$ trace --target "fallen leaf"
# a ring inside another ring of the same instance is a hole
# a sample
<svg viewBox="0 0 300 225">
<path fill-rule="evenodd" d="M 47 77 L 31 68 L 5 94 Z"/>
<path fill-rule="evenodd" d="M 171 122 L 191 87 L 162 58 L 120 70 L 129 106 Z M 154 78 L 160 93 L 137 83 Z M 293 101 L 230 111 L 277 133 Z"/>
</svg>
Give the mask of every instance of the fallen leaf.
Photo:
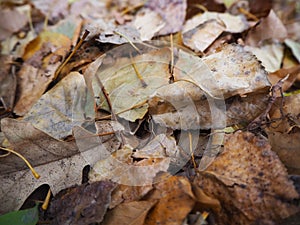
<svg viewBox="0 0 300 225">
<path fill-rule="evenodd" d="M 262 64 L 268 72 L 274 72 L 280 69 L 281 67 L 282 62 L 284 54 L 284 48 L 282 44 L 278 43 L 269 43 L 265 44 L 266 43 L 262 44 L 258 47 L 245 46 L 245 50 L 248 51 L 252 52 Z"/>
<path fill-rule="evenodd" d="M 300 158 L 299 155 L 300 147 L 300 130 L 299 126 L 300 122 L 299 117 L 300 107 L 300 94 L 296 94 L 284 98 L 283 103 L 282 110 L 280 102 L 282 99 L 280 98 L 276 105 L 275 103 L 270 114 L 270 120 L 276 120 L 272 124 L 272 126 L 270 126 L 266 129 L 272 150 L 276 152 L 281 160 L 286 165 L 290 172 L 298 174 L 300 173 L 300 166 L 299 162 Z M 284 114 L 281 116 L 281 109 Z M 281 118 L 281 120 L 277 119 Z"/>
<path fill-rule="evenodd" d="M 151 201 L 134 201 L 120 204 L 115 208 L 107 213 L 103 222 L 101 223 L 104 225 L 116 225 L 114 224 L 123 225 L 143 225 L 148 212 L 156 203 L 155 199 L 154 201 L 149 200 Z"/>
<path fill-rule="evenodd" d="M 294 56 L 295 56 L 299 63 L 300 63 L 300 43 L 298 42 L 296 42 L 290 39 L 285 39 L 284 43 L 291 49 Z"/>
<path fill-rule="evenodd" d="M 117 185 L 112 182 L 108 181 L 100 181 L 89 184 L 84 184 L 76 187 L 70 188 L 64 195 L 59 193 L 51 203 L 47 212 L 47 217 L 51 220 L 51 224 L 59 224 L 63 225 L 72 224 L 84 225 L 85 224 L 98 223 L 102 222 L 107 210 L 111 200 L 111 194 Z"/>
<path fill-rule="evenodd" d="M 32 208 L 24 210 L 16 211 L 5 214 L 0 216 L 0 224 L 6 225 L 5 224 L 24 225 L 36 225 L 38 221 L 39 218 L 38 205 L 37 203 L 36 206 Z"/>
<path fill-rule="evenodd" d="M 66 0 L 56 0 L 49 2 L 45 2 L 42 0 L 33 0 L 32 2 L 33 6 L 41 12 L 45 17 L 49 18 L 50 21 L 64 17 L 68 14 L 68 1 Z"/>
<path fill-rule="evenodd" d="M 288 79 L 286 80 L 285 81 L 282 86 L 282 91 L 284 92 L 288 90 L 294 83 L 296 80 L 299 75 L 300 77 L 300 65 L 299 65 L 288 68 L 282 68 L 277 71 L 276 71 L 273 73 L 269 73 L 268 78 L 272 85 L 274 85 L 280 80 L 284 78 L 288 75 L 289 75 Z"/>
<path fill-rule="evenodd" d="M 263 18 L 260 23 L 249 31 L 245 40 L 245 42 L 247 45 L 255 47 L 260 45 L 261 42 L 265 40 L 272 39 L 283 41 L 287 36 L 287 31 L 284 25 L 280 19 L 277 16 L 273 10 L 270 10 L 270 11 L 267 17 Z"/>
<path fill-rule="evenodd" d="M 164 27 L 158 32 L 158 35 L 164 35 L 172 33 L 175 33 L 181 30 L 183 25 L 186 13 L 187 4 L 187 0 L 149 0 L 145 5 L 145 7 L 150 9 L 160 14 L 160 15 L 163 19 L 165 23 Z"/>
<path fill-rule="evenodd" d="M 17 77 L 18 79 L 19 91 L 18 96 L 14 110 L 15 113 L 19 115 L 25 115 L 42 95 L 45 91 L 54 78 L 55 72 L 60 64 L 62 59 L 67 53 L 71 45 L 71 40 L 64 35 L 57 33 L 49 32 L 45 31 L 45 32 L 40 33 L 38 37 L 31 41 L 26 47 L 25 52 L 23 56 L 24 63 L 19 72 Z"/>
<path fill-rule="evenodd" d="M 112 209 L 119 205 L 119 204 L 124 203 L 130 202 L 137 201 L 141 200 L 144 196 L 150 192 L 153 188 L 152 184 L 148 185 L 138 186 L 132 186 L 119 184 L 116 188 L 112 193 L 112 197 L 111 202 L 109 208 Z"/>
<path fill-rule="evenodd" d="M 100 79 L 109 95 L 114 113 L 121 117 L 133 122 L 137 119 L 143 118 L 148 109 L 146 102 L 150 95 L 158 88 L 169 83 L 169 69 L 168 65 L 171 56 L 168 48 L 164 48 L 156 50 L 144 46 L 140 46 L 140 54 L 131 59 L 123 57 L 121 58 L 116 58 L 121 54 L 130 52 L 133 47 L 128 44 L 111 50 L 103 60 L 103 63 L 100 67 L 96 75 Z M 93 85 L 93 91 L 97 100 L 98 107 L 105 110 L 110 111 L 105 98 L 103 95 L 96 78 L 94 78 Z M 139 74 L 135 71 L 134 64 Z M 110 59 L 112 55 L 114 58 Z M 140 73 L 141 78 L 138 77 Z"/>
<path fill-rule="evenodd" d="M 0 39 L 1 41 L 11 36 L 13 33 L 18 31 L 26 25 L 28 21 L 28 17 L 27 17 L 26 13 L 22 13 L 18 11 L 17 7 L 13 8 L 15 9 L 7 9 L 1 8 L 0 11 L 1 16 L 0 23 Z"/>
<path fill-rule="evenodd" d="M 152 39 L 165 25 L 163 19 L 159 13 L 146 8 L 139 11 L 134 20 L 133 23 L 135 27 L 139 32 L 141 36 L 141 40 L 143 41 L 147 41 Z"/>
<path fill-rule="evenodd" d="M 206 12 L 202 14 L 199 14 L 186 21 L 182 31 L 184 33 L 202 24 L 207 21 L 212 20 L 222 21 L 220 23 L 224 24 L 225 28 L 224 30 L 231 33 L 240 33 L 246 30 L 249 26 L 246 20 L 243 16 L 236 16 L 226 13 L 208 12 Z"/>
<path fill-rule="evenodd" d="M 24 121 L 30 122 L 39 129 L 58 139 L 60 139 L 72 134 L 72 128 L 94 120 L 94 101 L 92 96 L 88 91 L 83 76 L 77 72 L 72 72 L 62 80 L 53 88 L 42 96 L 31 109 L 23 118 Z"/>
<path fill-rule="evenodd" d="M 222 21 L 216 20 L 208 20 L 194 28 L 183 33 L 182 32 L 182 36 L 184 44 L 192 49 L 197 52 L 202 52 L 208 48 L 220 35 L 225 29 L 226 28 Z"/>
<path fill-rule="evenodd" d="M 11 66 L 11 65 L 13 58 L 10 56 L 1 55 L 0 58 L 0 101 L 3 106 L 5 111 L 3 113 L 1 110 L 1 115 L 12 111 L 14 103 L 17 84 L 17 82 L 15 74 L 10 72 Z"/>
<path fill-rule="evenodd" d="M 206 170 L 200 173 L 195 182 L 207 195 L 220 201 L 222 208 L 220 212 L 216 212 L 214 215 L 218 224 L 249 224 L 256 223 L 269 224 L 283 218 L 285 218 L 299 211 L 299 207 L 291 203 L 291 200 L 300 198 L 292 183 L 288 178 L 286 170 L 276 154 L 272 152 L 270 146 L 265 139 L 259 138 L 248 132 L 237 131 L 233 134 L 228 135 L 224 144 L 224 150 Z"/>
<path fill-rule="evenodd" d="M 164 179 L 158 178 L 163 181 L 154 185 L 154 191 L 148 196 L 147 200 L 157 200 L 158 202 L 154 207 L 149 213 L 145 221 L 144 225 L 165 224 L 182 224 L 187 215 L 192 209 L 195 203 L 194 196 L 191 189 L 191 185 L 187 178 L 183 177 L 175 176 L 168 176 Z"/>
<path fill-rule="evenodd" d="M 0 214 L 5 213 L 19 208 L 34 189 L 45 183 L 49 184 L 54 195 L 64 188 L 69 187 L 75 184 L 81 184 L 81 179 L 82 169 L 89 164 L 85 159 L 85 154 L 91 157 L 96 157 L 100 151 L 92 149 L 83 153 L 78 150 L 75 142 L 66 142 L 60 141 L 51 137 L 39 130 L 35 128 L 29 123 L 6 118 L 1 120 L 1 129 L 5 135 L 14 150 L 20 153 L 31 162 L 35 169 L 41 177 L 39 179 L 35 179 L 29 169 L 26 168 L 24 162 L 16 156 L 12 154 L 6 157 L 2 157 L 0 166 L 1 170 L 0 178 L 2 182 L 0 190 L 0 196 L 2 203 L 0 206 Z"/>
</svg>

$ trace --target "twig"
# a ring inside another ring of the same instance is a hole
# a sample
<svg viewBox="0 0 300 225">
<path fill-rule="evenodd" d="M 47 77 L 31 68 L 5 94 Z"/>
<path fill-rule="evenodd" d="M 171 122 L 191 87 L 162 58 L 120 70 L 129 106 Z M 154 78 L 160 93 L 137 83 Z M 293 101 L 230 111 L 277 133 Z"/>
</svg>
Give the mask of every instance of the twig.
<svg viewBox="0 0 300 225">
<path fill-rule="evenodd" d="M 268 100 L 268 104 L 265 110 L 255 119 L 247 126 L 248 131 L 252 131 L 258 128 L 268 121 L 268 114 L 270 111 L 277 98 L 276 93 L 278 91 L 280 91 L 280 94 L 282 99 L 280 109 L 281 114 L 282 118 L 284 116 L 283 109 L 283 97 L 282 87 L 284 82 L 288 79 L 289 75 L 287 75 L 287 76 L 279 80 L 276 84 L 272 86 L 270 96 Z"/>
<path fill-rule="evenodd" d="M 83 42 L 86 38 L 90 32 L 87 30 L 85 30 L 85 32 L 80 40 L 76 45 L 71 53 L 67 58 L 59 67 L 56 71 L 55 74 L 55 78 L 57 78 L 57 77 L 63 68 L 68 62 L 78 49 L 79 49 Z"/>
</svg>

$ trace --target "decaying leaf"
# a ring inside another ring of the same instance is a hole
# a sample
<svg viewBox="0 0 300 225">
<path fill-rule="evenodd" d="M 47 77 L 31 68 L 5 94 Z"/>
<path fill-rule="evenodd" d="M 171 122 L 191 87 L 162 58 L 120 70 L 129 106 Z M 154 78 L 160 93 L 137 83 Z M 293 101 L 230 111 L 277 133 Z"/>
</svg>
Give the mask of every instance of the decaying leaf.
<svg viewBox="0 0 300 225">
<path fill-rule="evenodd" d="M 114 224 L 123 225 L 141 225 L 145 224 L 145 219 L 149 210 L 156 204 L 156 200 L 148 201 L 134 201 L 120 204 L 115 208 L 107 213 L 103 222 L 104 225 L 116 225 Z"/>
<path fill-rule="evenodd" d="M 195 203 L 195 198 L 192 192 L 190 182 L 184 177 L 171 176 L 170 177 L 163 174 L 160 176 L 166 176 L 164 179 L 158 178 L 163 181 L 154 185 L 154 191 L 148 196 L 147 200 L 157 200 L 158 202 L 154 207 L 149 213 L 146 219 L 145 223 L 146 225 L 163 224 L 182 224 L 182 223 L 187 215 L 192 209 Z"/>
<path fill-rule="evenodd" d="M 59 193 L 56 197 L 51 203 L 48 212 L 48 217 L 53 225 L 58 224 L 64 225 L 73 224 L 85 224 L 100 223 L 103 219 L 111 200 L 111 194 L 117 185 L 112 182 L 108 181 L 100 181 L 89 184 L 85 184 L 75 187 L 71 188 L 64 195 Z"/>
<path fill-rule="evenodd" d="M 288 178 L 286 170 L 276 154 L 271 151 L 271 147 L 264 139 L 257 137 L 250 133 L 238 131 L 238 132 L 228 135 L 224 145 L 224 150 L 206 170 L 200 173 L 195 182 L 207 195 L 220 201 L 222 209 L 214 215 L 218 224 L 269 224 L 278 220 L 289 216 L 299 211 L 299 207 L 291 203 L 292 199 L 300 198 L 292 183 Z"/>
<path fill-rule="evenodd" d="M 300 61 L 300 43 L 298 42 L 296 42 L 290 39 L 286 39 L 284 42 L 292 51 L 294 56 L 295 56 L 298 61 L 299 63 Z"/>
<path fill-rule="evenodd" d="M 255 27 L 251 29 L 247 35 L 245 42 L 247 45 L 254 46 L 259 46 L 262 41 L 270 39 L 273 39 L 281 41 L 285 39 L 287 36 L 287 31 L 281 20 L 279 19 L 273 10 L 270 10 L 269 15 L 265 18 L 263 18 L 259 24 Z"/>
<path fill-rule="evenodd" d="M 31 162 L 34 167 L 41 177 L 37 180 L 33 176 L 29 169 L 26 169 L 23 161 L 14 155 L 10 155 L 6 157 L 2 157 L 0 166 L 1 170 L 0 178 L 2 182 L 0 189 L 0 196 L 2 203 L 0 206 L 0 213 L 4 213 L 9 211 L 18 209 L 23 203 L 30 193 L 41 185 L 46 183 L 50 185 L 53 194 L 57 193 L 61 190 L 75 184 L 80 184 L 82 169 L 88 164 L 74 142 L 65 142 L 54 139 L 45 133 L 35 128 L 29 123 L 6 118 L 1 120 L 1 130 L 3 130 L 6 137 L 14 150 L 20 153 Z M 98 151 L 92 150 L 86 152 L 91 158 L 93 154 L 97 157 Z"/>
<path fill-rule="evenodd" d="M 29 43 L 26 47 L 23 59 L 25 62 L 18 74 L 19 96 L 17 99 L 15 107 L 14 112 L 19 115 L 25 115 L 31 108 L 36 101 L 40 98 L 54 78 L 54 74 L 59 65 L 61 60 L 67 53 L 71 45 L 71 40 L 63 34 L 45 31 L 45 32 L 40 33 L 40 35 Z"/>
<path fill-rule="evenodd" d="M 59 139 L 70 135 L 74 126 L 79 126 L 84 123 L 89 121 L 93 121 L 94 117 L 94 101 L 85 84 L 84 77 L 77 72 L 72 72 L 49 91 L 43 95 L 31 109 L 23 118 L 24 121 L 31 122 L 36 127 L 54 137 Z"/>
</svg>

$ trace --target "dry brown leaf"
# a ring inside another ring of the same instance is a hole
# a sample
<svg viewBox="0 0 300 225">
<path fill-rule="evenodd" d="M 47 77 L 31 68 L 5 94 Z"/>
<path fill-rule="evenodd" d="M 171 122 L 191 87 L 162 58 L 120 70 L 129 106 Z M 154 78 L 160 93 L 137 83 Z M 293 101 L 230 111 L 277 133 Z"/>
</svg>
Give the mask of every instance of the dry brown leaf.
<svg viewBox="0 0 300 225">
<path fill-rule="evenodd" d="M 17 210 L 23 203 L 26 198 L 37 188 L 43 184 L 49 184 L 54 195 L 61 190 L 75 184 L 80 184 L 81 180 L 82 169 L 87 164 L 84 153 L 81 153 L 74 142 L 66 142 L 60 141 L 51 137 L 39 130 L 35 128 L 29 123 L 6 118 L 1 120 L 1 129 L 12 146 L 14 150 L 20 153 L 32 163 L 36 170 L 41 175 L 40 179 L 35 179 L 29 169 L 25 168 L 24 162 L 19 158 L 12 154 L 6 157 L 0 159 L 1 172 L 0 177 L 2 184 L 0 188 L 0 196 L 2 203 L 0 206 L 0 213 L 4 213 L 13 210 Z M 91 157 L 96 157 L 99 153 L 99 149 L 84 152 Z"/>
<path fill-rule="evenodd" d="M 164 174 L 161 176 L 166 176 L 163 180 L 161 177 L 162 181 L 154 185 L 154 191 L 148 196 L 147 200 L 157 200 L 158 202 L 154 207 L 149 213 L 145 221 L 144 225 L 167 224 L 182 224 L 184 220 L 188 214 L 192 209 L 195 203 L 195 198 L 191 190 L 191 185 L 187 178 L 174 176 L 169 177 L 168 175 Z"/>
<path fill-rule="evenodd" d="M 182 37 L 184 44 L 192 49 L 197 52 L 202 52 L 206 50 L 218 37 L 225 29 L 226 28 L 222 21 L 218 20 L 209 20 L 205 22 L 192 29 L 182 33 Z"/>
<path fill-rule="evenodd" d="M 58 0 L 48 1 L 46 2 L 42 0 L 33 0 L 32 3 L 36 9 L 37 9 L 46 17 L 50 20 L 53 20 L 58 19 L 64 17 L 68 14 L 68 1 L 66 0 Z"/>
<path fill-rule="evenodd" d="M 187 4 L 187 0 L 151 0 L 146 3 L 145 7 L 150 9 L 160 14 L 160 15 L 163 19 L 165 23 L 164 27 L 158 32 L 158 35 L 164 35 L 172 33 L 175 33 L 181 30 L 183 25 L 186 13 Z"/>
<path fill-rule="evenodd" d="M 71 45 L 71 41 L 69 38 L 62 34 L 50 32 L 45 31 L 27 45 L 23 57 L 25 61 L 19 72 L 17 77 L 18 79 L 19 90 L 18 97 L 14 110 L 17 115 L 25 115 L 31 108 L 36 101 L 40 98 L 54 78 L 55 72 L 60 64 L 62 59 L 67 53 Z"/>
<path fill-rule="evenodd" d="M 292 200 L 300 197 L 295 189 L 292 182 L 288 179 L 288 175 L 285 168 L 275 153 L 271 151 L 271 147 L 266 140 L 255 136 L 251 133 L 238 131 L 236 133 L 228 135 L 224 145 L 224 150 L 206 170 L 200 173 L 195 182 L 207 195 L 220 201 L 222 208 L 220 212 L 216 212 L 215 217 L 218 224 L 270 224 L 287 217 L 299 211 L 299 207 L 291 203 Z"/>
<path fill-rule="evenodd" d="M 287 69 L 283 68 L 279 70 L 272 73 L 269 73 L 268 76 L 269 79 L 272 84 L 273 85 L 274 85 L 280 80 L 289 75 L 288 79 L 284 81 L 284 83 L 282 87 L 282 91 L 286 91 L 293 85 L 296 80 L 299 75 L 300 77 L 300 65 L 298 65 Z"/>
<path fill-rule="evenodd" d="M 280 110 L 281 105 L 280 104 L 281 99 L 274 105 L 272 110 L 270 114 L 270 119 L 273 120 L 280 118 L 282 119 L 277 122 L 273 123 L 267 129 L 268 137 L 273 151 L 275 151 L 283 162 L 289 169 L 291 172 L 299 174 L 300 172 L 300 122 L 299 118 L 300 114 L 300 94 L 296 94 L 284 98 L 283 106 L 282 110 L 284 114 L 283 119 Z"/>
<path fill-rule="evenodd" d="M 101 223 L 104 225 L 116 225 L 114 224 L 123 225 L 144 225 L 145 223 L 145 219 L 149 210 L 155 205 L 157 201 L 155 200 L 152 200 L 148 201 L 134 201 L 120 204 L 115 208 L 107 213 L 103 222 Z"/>
<path fill-rule="evenodd" d="M 262 41 L 270 39 L 275 39 L 281 41 L 283 41 L 287 36 L 287 31 L 281 20 L 279 19 L 273 10 L 271 10 L 266 18 L 263 18 L 259 24 L 255 27 L 251 29 L 247 35 L 245 42 L 246 44 L 254 47 L 259 46 Z"/>
<path fill-rule="evenodd" d="M 47 217 L 51 220 L 50 224 L 54 225 L 58 224 L 63 225 L 73 224 L 79 225 L 83 225 L 102 222 L 105 214 L 110 203 L 112 190 L 113 191 L 117 185 L 109 181 L 101 181 L 89 184 L 85 184 L 65 190 L 65 194 L 58 194 L 53 201 L 52 199 L 49 209 L 47 211 Z"/>
<path fill-rule="evenodd" d="M 146 194 L 150 192 L 153 188 L 152 184 L 148 185 L 140 186 L 131 186 L 119 184 L 113 192 L 111 202 L 109 207 L 110 209 L 114 208 L 121 203 L 136 201 L 138 201 L 142 199 Z"/>
</svg>

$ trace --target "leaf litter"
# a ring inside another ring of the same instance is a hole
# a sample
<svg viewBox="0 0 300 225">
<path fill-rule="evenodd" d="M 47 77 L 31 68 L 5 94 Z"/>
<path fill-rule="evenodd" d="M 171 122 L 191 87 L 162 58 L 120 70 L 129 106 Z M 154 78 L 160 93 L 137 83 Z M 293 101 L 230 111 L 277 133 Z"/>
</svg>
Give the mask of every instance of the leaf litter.
<svg viewBox="0 0 300 225">
<path fill-rule="evenodd" d="M 288 4 L 290 11 L 282 11 L 282 1 L 236 1 L 176 1 L 81 1 L 61 1 L 44 4 L 40 1 L 13 3 L 0 3 L 5 23 L 1 23 L 1 89 L 0 93 L 1 137 L 1 202 L 0 213 L 4 214 L 19 209 L 35 189 L 44 184 L 49 184 L 52 194 L 49 207 L 44 213 L 39 213 L 39 223 L 62 224 L 194 224 L 197 220 L 201 224 L 282 224 L 299 214 L 299 170 L 298 155 L 299 145 L 299 36 L 297 31 L 299 11 L 295 4 Z M 41 178 L 35 179 L 21 157 L 28 159 Z M 91 167 L 87 175 L 82 175 L 87 164 Z M 91 34 L 87 37 L 79 38 L 86 30 Z"/>
</svg>

